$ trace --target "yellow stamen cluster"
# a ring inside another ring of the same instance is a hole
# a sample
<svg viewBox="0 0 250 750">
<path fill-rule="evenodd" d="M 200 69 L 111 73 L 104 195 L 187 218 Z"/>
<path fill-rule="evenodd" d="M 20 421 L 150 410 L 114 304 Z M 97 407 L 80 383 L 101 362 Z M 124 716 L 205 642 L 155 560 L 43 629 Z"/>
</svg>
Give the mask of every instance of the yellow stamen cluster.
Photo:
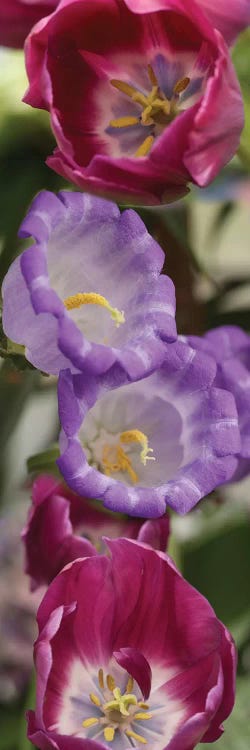
<svg viewBox="0 0 250 750">
<path fill-rule="evenodd" d="M 116 730 L 122 731 L 126 736 L 132 738 L 142 744 L 147 744 L 146 739 L 131 728 L 134 722 L 149 720 L 152 716 L 148 711 L 149 706 L 143 701 L 138 701 L 136 695 L 132 693 L 134 682 L 133 678 L 129 675 L 125 693 L 122 694 L 119 687 L 118 688 L 112 675 L 108 674 L 105 682 L 102 668 L 98 674 L 99 687 L 103 695 L 103 702 L 95 693 L 90 693 L 89 697 L 91 702 L 100 709 L 101 713 L 100 717 L 89 717 L 82 722 L 82 726 L 87 729 L 99 725 L 101 732 L 103 731 L 104 737 L 107 742 L 112 742 L 115 736 Z"/>
<path fill-rule="evenodd" d="M 103 296 L 93 292 L 88 293 L 77 293 L 71 296 L 67 297 L 64 301 L 64 305 L 67 310 L 71 310 L 79 308 L 83 305 L 92 304 L 98 305 L 103 307 L 107 309 L 110 313 L 112 319 L 115 323 L 117 328 L 121 324 L 125 322 L 124 312 L 117 309 L 111 306 L 107 299 Z"/>
<path fill-rule="evenodd" d="M 131 480 L 135 485 L 138 481 L 138 476 L 132 466 L 130 458 L 125 452 L 121 444 L 126 445 L 133 443 L 139 443 L 142 447 L 140 454 L 140 460 L 145 467 L 147 460 L 155 460 L 155 456 L 149 456 L 148 454 L 153 452 L 153 449 L 148 447 L 148 438 L 144 433 L 137 429 L 131 429 L 120 434 L 120 444 L 115 446 L 105 445 L 103 449 L 102 462 L 106 475 L 109 476 L 114 473 L 121 472 L 127 472 Z"/>
<path fill-rule="evenodd" d="M 127 116 L 116 119 L 110 121 L 110 126 L 116 128 L 121 128 L 128 127 L 140 124 L 144 126 L 151 126 L 160 125 L 163 127 L 169 124 L 175 117 L 178 113 L 178 102 L 180 94 L 186 89 L 190 81 L 190 77 L 185 77 L 177 81 L 173 89 L 173 94 L 170 100 L 167 98 L 160 88 L 157 78 L 151 65 L 148 65 L 148 74 L 150 82 L 152 86 L 151 91 L 146 95 L 141 92 L 133 86 L 124 81 L 113 78 L 110 82 L 112 86 L 127 96 L 142 107 L 142 112 L 139 117 Z M 136 157 L 146 156 L 149 152 L 152 146 L 154 139 L 154 133 L 147 136 L 138 149 L 135 154 Z"/>
</svg>

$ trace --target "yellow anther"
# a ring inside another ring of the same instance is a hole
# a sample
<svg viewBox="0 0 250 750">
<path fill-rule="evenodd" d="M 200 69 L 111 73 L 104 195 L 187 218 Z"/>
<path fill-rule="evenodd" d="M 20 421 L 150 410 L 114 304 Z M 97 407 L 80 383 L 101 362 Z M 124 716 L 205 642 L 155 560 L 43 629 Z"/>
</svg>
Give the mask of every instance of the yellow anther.
<svg viewBox="0 0 250 750">
<path fill-rule="evenodd" d="M 129 738 L 130 737 L 143 744 L 147 744 L 147 740 L 142 736 L 138 734 L 131 730 L 126 730 L 126 734 Z"/>
<path fill-rule="evenodd" d="M 110 691 L 112 691 L 114 690 L 116 686 L 114 678 L 109 674 L 108 674 L 106 678 L 107 686 L 108 687 Z"/>
<path fill-rule="evenodd" d="M 139 701 L 138 704 L 139 707 L 145 709 L 143 710 L 147 710 L 149 708 L 148 704 L 142 701 Z"/>
<path fill-rule="evenodd" d="M 140 459 L 145 467 L 147 460 L 155 460 L 155 456 L 149 456 L 148 453 L 152 453 L 153 449 L 148 447 L 148 438 L 144 433 L 137 429 L 132 429 L 134 430 L 129 430 L 121 433 L 120 438 L 121 443 L 125 444 L 134 443 L 132 442 L 138 443 L 142 446 L 142 450 L 140 454 Z"/>
<path fill-rule="evenodd" d="M 92 693 L 90 693 L 89 697 L 93 704 L 99 707 L 101 705 L 101 701 L 100 701 L 99 697 Z"/>
<path fill-rule="evenodd" d="M 126 472 L 129 474 L 130 478 L 133 483 L 137 483 L 138 477 L 132 466 L 128 456 L 127 456 L 120 445 L 114 446 L 105 445 L 103 449 L 102 458 L 102 464 L 104 468 L 104 472 L 108 477 L 113 473 L 122 472 Z"/>
<path fill-rule="evenodd" d="M 114 320 L 116 327 L 119 327 L 121 323 L 125 322 L 124 312 L 112 307 L 106 298 L 103 296 L 94 292 L 88 293 L 78 293 L 74 295 L 67 297 L 64 301 L 64 305 L 67 310 L 72 310 L 80 307 L 87 304 L 92 304 L 99 305 L 107 309 L 110 313 L 112 320 Z"/>
<path fill-rule="evenodd" d="M 112 727 L 105 727 L 104 732 L 104 736 L 106 741 L 111 742 L 113 741 L 115 733 L 115 729 Z"/>
<path fill-rule="evenodd" d="M 121 117 L 117 119 L 111 120 L 109 124 L 112 127 L 117 128 L 121 128 L 128 127 L 136 125 L 140 123 L 140 118 L 136 117 L 132 117 L 126 116 L 125 117 Z"/>
<path fill-rule="evenodd" d="M 135 100 L 134 97 L 139 98 L 137 97 L 143 98 L 143 102 L 145 102 L 146 98 L 143 94 L 140 94 L 140 93 L 137 89 L 126 82 L 121 80 L 113 79 L 110 82 L 113 87 L 114 87 L 126 95 Z"/>
<path fill-rule="evenodd" d="M 149 78 L 152 85 L 152 86 L 156 86 L 158 88 L 159 85 L 158 82 L 157 78 L 151 65 L 150 64 L 147 66 L 148 74 Z"/>
<path fill-rule="evenodd" d="M 135 714 L 134 713 L 133 719 L 140 720 L 146 720 L 151 719 L 153 714 L 151 713 L 140 712 Z"/>
<path fill-rule="evenodd" d="M 134 680 L 130 675 L 126 686 L 126 693 L 131 693 L 131 692 L 133 689 L 134 684 Z"/>
<path fill-rule="evenodd" d="M 99 723 L 99 719 L 95 718 L 96 717 L 93 717 L 86 719 L 82 722 L 82 726 L 85 728 L 87 728 Z"/>
<path fill-rule="evenodd" d="M 98 672 L 98 679 L 99 685 L 101 689 L 104 689 L 104 682 L 103 669 L 100 668 Z"/>
<path fill-rule="evenodd" d="M 150 135 L 145 138 L 145 139 L 136 152 L 135 155 L 136 158 L 147 156 L 153 144 L 154 140 L 154 136 Z"/>
<path fill-rule="evenodd" d="M 189 77 L 185 77 L 179 80 L 178 80 L 173 89 L 174 94 L 178 95 L 184 91 L 186 91 L 185 90 L 190 82 L 190 78 Z"/>
</svg>

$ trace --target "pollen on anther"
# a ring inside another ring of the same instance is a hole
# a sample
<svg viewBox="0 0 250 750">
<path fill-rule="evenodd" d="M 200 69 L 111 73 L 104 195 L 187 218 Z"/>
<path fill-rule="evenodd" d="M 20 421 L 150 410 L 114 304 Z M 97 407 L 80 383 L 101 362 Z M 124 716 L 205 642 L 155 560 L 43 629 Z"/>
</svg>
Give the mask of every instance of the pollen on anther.
<svg viewBox="0 0 250 750">
<path fill-rule="evenodd" d="M 98 679 L 99 685 L 101 689 L 104 689 L 104 680 L 103 669 L 100 668 L 98 674 Z"/>
<path fill-rule="evenodd" d="M 112 742 L 114 738 L 115 730 L 113 727 L 105 727 L 104 732 L 104 736 L 106 741 L 111 742 Z"/>
<path fill-rule="evenodd" d="M 133 689 L 134 683 L 134 681 L 132 677 L 130 675 L 126 686 L 126 693 L 131 693 Z"/>
<path fill-rule="evenodd" d="M 108 674 L 106 678 L 107 686 L 111 692 L 112 691 L 115 689 L 115 681 L 112 675 Z"/>
<path fill-rule="evenodd" d="M 82 726 L 85 728 L 87 728 L 99 723 L 99 719 L 98 719 L 94 717 L 89 717 L 91 718 L 86 719 L 82 722 Z"/>
<path fill-rule="evenodd" d="M 99 698 L 99 697 L 92 693 L 90 693 L 90 699 L 94 705 L 98 706 L 98 708 L 101 704 L 101 702 Z"/>
<path fill-rule="evenodd" d="M 135 714 L 133 718 L 137 720 L 146 720 L 151 719 L 153 714 L 151 713 L 139 712 Z"/>
<path fill-rule="evenodd" d="M 131 730 L 126 730 L 126 735 L 131 738 L 134 739 L 143 744 L 147 744 L 147 740 L 142 736 Z"/>
</svg>

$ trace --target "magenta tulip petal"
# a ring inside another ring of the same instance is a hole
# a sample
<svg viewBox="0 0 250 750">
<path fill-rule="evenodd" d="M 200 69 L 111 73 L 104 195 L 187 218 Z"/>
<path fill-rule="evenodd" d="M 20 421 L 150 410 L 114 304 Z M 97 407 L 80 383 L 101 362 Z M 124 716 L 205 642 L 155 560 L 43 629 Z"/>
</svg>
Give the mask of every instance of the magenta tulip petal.
<svg viewBox="0 0 250 750">
<path fill-rule="evenodd" d="M 144 699 L 148 699 L 151 691 L 151 685 L 152 671 L 148 662 L 143 655 L 138 651 L 136 649 L 127 647 L 128 648 L 122 648 L 118 651 L 114 651 L 113 654 L 118 664 L 129 673 L 138 684 L 141 690 Z"/>
<path fill-rule="evenodd" d="M 228 44 L 232 44 L 240 32 L 245 28 L 250 25 L 250 7 L 249 0 L 198 0 L 198 4 L 206 14 L 211 22 L 222 34 Z"/>
</svg>

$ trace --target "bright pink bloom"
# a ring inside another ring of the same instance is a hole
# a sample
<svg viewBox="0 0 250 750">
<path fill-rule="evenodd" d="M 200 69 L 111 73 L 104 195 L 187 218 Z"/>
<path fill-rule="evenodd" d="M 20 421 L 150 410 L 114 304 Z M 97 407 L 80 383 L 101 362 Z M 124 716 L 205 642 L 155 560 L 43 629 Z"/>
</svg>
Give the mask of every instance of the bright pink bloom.
<svg viewBox="0 0 250 750">
<path fill-rule="evenodd" d="M 34 482 L 32 492 L 32 505 L 29 512 L 27 525 L 22 534 L 26 553 L 26 572 L 31 578 L 31 586 L 32 590 L 43 584 L 48 584 L 60 571 L 66 564 L 79 557 L 92 556 L 103 550 L 102 536 L 113 538 L 123 535 L 146 543 L 159 550 L 165 551 L 169 534 L 169 516 L 147 521 L 130 518 L 107 511 L 99 504 L 97 510 L 93 505 L 93 501 L 89 502 L 71 491 L 54 477 L 41 474 Z"/>
<path fill-rule="evenodd" d="M 55 12 L 32 30 L 26 45 L 26 60 L 30 86 L 24 100 L 33 106 L 48 109 L 58 147 L 48 161 L 50 166 L 83 189 L 112 197 L 116 200 L 153 204 L 173 200 L 187 192 L 187 182 L 192 181 L 201 186 L 207 185 L 234 154 L 238 146 L 243 123 L 243 105 L 238 83 L 224 39 L 193 0 L 108 0 L 63 0 Z"/>
<path fill-rule="evenodd" d="M 15 47 L 23 47 L 25 39 L 29 33 L 33 25 L 37 23 L 42 18 L 50 14 L 57 5 L 59 0 L 0 0 L 0 44 L 4 46 Z"/>
<path fill-rule="evenodd" d="M 214 741 L 223 733 L 222 723 L 232 709 L 234 701 L 236 653 L 230 634 L 216 616 L 208 602 L 183 579 L 167 556 L 135 541 L 123 538 L 108 543 L 113 557 L 97 556 L 75 561 L 64 569 L 52 582 L 38 611 L 39 636 L 35 646 L 35 660 L 37 672 L 37 699 L 35 712 L 29 712 L 28 736 L 35 746 L 44 750 L 103 750 L 109 747 L 120 750 L 145 744 L 153 750 L 193 750 L 197 743 Z"/>
<path fill-rule="evenodd" d="M 228 44 L 231 44 L 242 30 L 250 24 L 250 0 L 196 0 L 209 18 L 211 22 L 223 35 Z"/>
</svg>

